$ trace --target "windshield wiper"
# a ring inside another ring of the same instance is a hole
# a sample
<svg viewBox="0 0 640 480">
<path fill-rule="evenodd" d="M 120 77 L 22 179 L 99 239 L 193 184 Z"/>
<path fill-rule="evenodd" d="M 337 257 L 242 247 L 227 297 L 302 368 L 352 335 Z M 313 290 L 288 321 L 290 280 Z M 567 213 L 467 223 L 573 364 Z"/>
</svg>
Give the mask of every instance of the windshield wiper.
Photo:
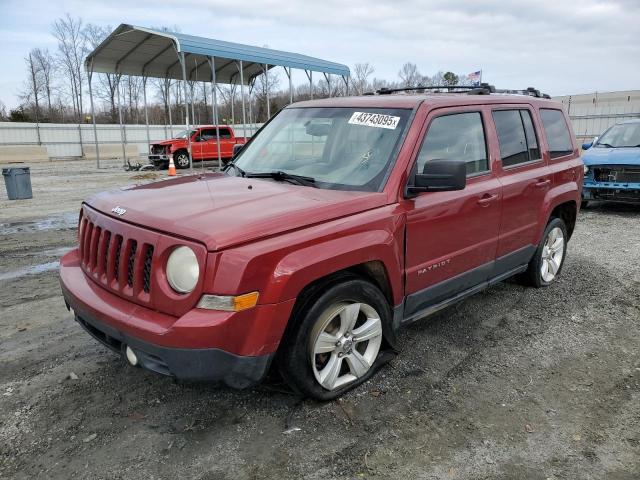
<svg viewBox="0 0 640 480">
<path fill-rule="evenodd" d="M 600 146 L 608 148 L 618 148 L 611 145 L 612 144 L 605 143 L 598 143 L 597 146 Z"/>
<path fill-rule="evenodd" d="M 278 181 L 292 181 L 300 185 L 309 186 L 315 186 L 315 179 L 312 177 L 298 175 L 292 174 L 282 171 L 273 171 L 271 172 L 249 172 L 244 175 L 248 178 L 271 178 Z"/>
<path fill-rule="evenodd" d="M 233 167 L 242 177 L 246 177 L 247 176 L 246 172 L 234 163 L 233 162 L 229 162 L 225 167 L 225 172 L 229 167 Z"/>
</svg>

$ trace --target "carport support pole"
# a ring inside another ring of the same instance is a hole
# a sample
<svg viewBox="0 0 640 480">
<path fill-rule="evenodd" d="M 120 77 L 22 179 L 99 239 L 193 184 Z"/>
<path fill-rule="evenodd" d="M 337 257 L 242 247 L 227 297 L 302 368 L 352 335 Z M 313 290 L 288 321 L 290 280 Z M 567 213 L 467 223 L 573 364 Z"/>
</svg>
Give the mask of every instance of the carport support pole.
<svg viewBox="0 0 640 480">
<path fill-rule="evenodd" d="M 148 114 L 147 95 L 146 86 L 148 77 L 143 76 L 142 81 L 143 79 L 143 98 L 144 102 L 145 122 L 146 127 L 147 149 L 147 154 L 150 154 L 150 138 L 149 121 Z"/>
<path fill-rule="evenodd" d="M 121 137 L 121 141 L 123 157 L 123 165 L 127 164 L 126 152 L 124 132 L 123 119 L 121 103 L 121 99 L 120 84 L 121 77 L 119 77 L 116 84 L 117 92 L 117 96 L 119 116 L 119 120 Z"/>
<path fill-rule="evenodd" d="M 290 66 L 288 70 L 287 67 L 282 67 L 285 69 L 285 73 L 287 74 L 289 82 L 289 96 L 290 104 L 293 103 L 293 94 L 292 77 L 292 73 L 291 68 Z"/>
<path fill-rule="evenodd" d="M 266 99 L 267 107 L 266 105 L 267 111 L 267 120 L 270 119 L 270 102 L 269 93 L 268 72 L 268 64 L 265 64 L 265 81 Z"/>
<path fill-rule="evenodd" d="M 171 94 L 171 82 L 169 79 L 168 83 L 169 81 L 167 88 L 167 98 L 169 121 L 169 126 L 170 134 L 171 138 L 173 138 L 173 134 L 172 115 Z"/>
<path fill-rule="evenodd" d="M 252 93 L 254 86 L 250 84 L 249 89 L 249 93 L 248 98 L 249 102 L 248 106 L 249 116 L 249 131 L 251 136 L 253 136 L 253 123 L 252 102 L 253 104 L 252 97 Z"/>
<path fill-rule="evenodd" d="M 240 59 L 239 64 L 240 76 L 242 108 L 243 130 L 243 135 L 246 141 L 246 125 L 245 102 L 244 80 L 243 71 L 243 61 Z"/>
<path fill-rule="evenodd" d="M 328 91 L 328 97 L 331 98 L 331 74 L 324 73 L 325 80 L 327 81 Z"/>
<path fill-rule="evenodd" d="M 96 168 L 99 169 L 100 167 L 100 160 L 98 144 L 97 129 L 95 114 L 94 104 L 92 90 L 93 63 L 91 61 L 91 66 L 88 73 L 88 79 L 90 99 L 90 104 L 94 135 L 94 139 L 96 152 Z"/>
<path fill-rule="evenodd" d="M 218 165 L 218 169 L 221 169 L 222 165 L 220 143 L 220 138 L 219 123 L 217 102 L 216 81 L 215 57 L 209 57 L 208 60 L 211 69 L 212 93 L 212 98 L 213 122 L 216 127 L 217 147 Z"/>
<path fill-rule="evenodd" d="M 187 88 L 186 65 L 185 56 L 182 51 L 179 55 L 179 60 L 181 64 L 183 79 L 184 102 L 185 104 L 185 124 L 187 133 L 188 143 L 188 147 L 189 165 L 191 171 L 193 169 L 192 160 L 192 150 L 190 129 L 189 106 L 187 98 Z"/>
</svg>

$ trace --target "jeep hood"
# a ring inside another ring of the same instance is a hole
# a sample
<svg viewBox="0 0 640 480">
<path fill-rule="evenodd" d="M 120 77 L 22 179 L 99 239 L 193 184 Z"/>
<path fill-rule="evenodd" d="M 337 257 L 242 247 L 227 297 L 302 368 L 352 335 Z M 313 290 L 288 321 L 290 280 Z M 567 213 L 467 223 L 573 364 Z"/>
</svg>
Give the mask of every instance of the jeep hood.
<svg viewBox="0 0 640 480">
<path fill-rule="evenodd" d="M 640 148 L 636 147 L 609 148 L 599 147 L 592 147 L 584 153 L 582 157 L 583 161 L 586 166 L 599 165 L 631 165 L 640 166 Z"/>
<path fill-rule="evenodd" d="M 264 179 L 249 179 L 229 176 L 222 174 L 207 174 L 203 175 L 190 175 L 177 179 L 167 180 L 100 193 L 86 200 L 87 205 L 117 219 L 169 234 L 191 239 L 204 243 L 209 251 L 219 250 L 260 238 L 282 233 L 382 206 L 386 203 L 386 194 L 379 193 L 327 190 Z M 121 215 L 111 212 L 116 206 L 127 211 Z"/>
</svg>

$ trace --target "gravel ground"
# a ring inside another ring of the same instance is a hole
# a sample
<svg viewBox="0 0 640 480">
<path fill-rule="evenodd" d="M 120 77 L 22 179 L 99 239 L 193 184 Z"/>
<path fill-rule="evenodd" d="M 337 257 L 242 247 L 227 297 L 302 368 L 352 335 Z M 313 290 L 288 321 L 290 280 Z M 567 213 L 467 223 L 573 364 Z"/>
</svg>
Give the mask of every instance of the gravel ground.
<svg viewBox="0 0 640 480">
<path fill-rule="evenodd" d="M 275 377 L 254 390 L 238 392 L 207 385 L 183 384 L 131 367 L 85 334 L 64 307 L 58 284 L 56 259 L 74 244 L 79 201 L 92 192 L 161 177 L 159 173 L 142 177 L 120 171 L 116 163 L 97 173 L 87 161 L 33 166 L 34 200 L 11 202 L 0 196 L 0 478 L 252 479 L 261 478 L 632 479 L 640 479 L 640 207 L 598 205 L 581 213 L 561 279 L 549 289 L 529 289 L 512 282 L 503 283 L 406 329 L 401 335 L 402 353 L 369 382 L 337 402 L 319 403 L 294 397 Z"/>
</svg>

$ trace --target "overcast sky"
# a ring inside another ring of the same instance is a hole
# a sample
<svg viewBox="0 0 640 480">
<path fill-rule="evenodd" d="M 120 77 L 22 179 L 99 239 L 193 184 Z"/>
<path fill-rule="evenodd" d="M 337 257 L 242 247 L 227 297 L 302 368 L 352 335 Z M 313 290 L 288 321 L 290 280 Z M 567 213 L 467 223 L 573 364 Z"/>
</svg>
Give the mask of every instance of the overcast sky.
<svg viewBox="0 0 640 480">
<path fill-rule="evenodd" d="M 176 25 L 185 33 L 297 52 L 353 66 L 357 62 L 369 62 L 375 67 L 375 77 L 397 80 L 399 67 L 406 61 L 417 63 L 421 73 L 431 75 L 439 70 L 463 73 L 483 69 L 483 79 L 501 88 L 521 88 L 533 86 L 553 95 L 640 88 L 640 0 L 538 0 L 533 2 L 497 0 L 347 1 L 323 0 L 314 1 L 276 0 L 259 1 L 173 0 L 0 0 L 0 46 L 2 69 L 0 76 L 0 99 L 9 107 L 14 107 L 26 75 L 24 57 L 33 47 L 57 48 L 49 25 L 67 12 L 87 22 L 114 27 L 121 23 L 149 26 Z"/>
</svg>

